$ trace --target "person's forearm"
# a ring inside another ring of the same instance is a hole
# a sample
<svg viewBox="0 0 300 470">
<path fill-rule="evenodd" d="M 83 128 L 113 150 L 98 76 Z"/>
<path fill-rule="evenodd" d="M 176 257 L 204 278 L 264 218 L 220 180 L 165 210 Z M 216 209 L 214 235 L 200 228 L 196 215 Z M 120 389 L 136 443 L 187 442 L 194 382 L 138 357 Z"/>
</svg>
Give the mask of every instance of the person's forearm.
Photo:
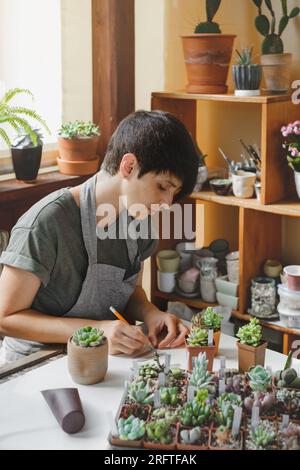
<svg viewBox="0 0 300 470">
<path fill-rule="evenodd" d="M 102 329 L 106 335 L 106 329 L 111 322 L 112 321 L 98 321 L 86 319 L 60 317 L 47 315 L 34 310 L 24 310 L 1 318 L 0 330 L 0 334 L 17 338 L 44 343 L 48 343 L 63 344 L 67 343 L 68 339 L 77 329 L 87 325 L 93 326 Z"/>
<path fill-rule="evenodd" d="M 126 312 L 130 319 L 131 320 L 141 321 L 145 321 L 145 317 L 151 312 L 160 310 L 148 300 L 146 294 L 144 290 L 141 286 L 137 286 L 134 292 L 131 296 L 126 308 Z"/>
</svg>

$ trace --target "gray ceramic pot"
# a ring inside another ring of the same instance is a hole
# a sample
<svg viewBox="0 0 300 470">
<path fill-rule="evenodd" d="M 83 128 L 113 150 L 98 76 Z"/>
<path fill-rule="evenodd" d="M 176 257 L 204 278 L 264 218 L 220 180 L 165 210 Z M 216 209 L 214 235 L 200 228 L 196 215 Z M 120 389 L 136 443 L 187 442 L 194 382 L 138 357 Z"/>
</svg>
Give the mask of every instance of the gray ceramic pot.
<svg viewBox="0 0 300 470">
<path fill-rule="evenodd" d="M 250 65 L 233 65 L 233 77 L 236 90 L 259 90 L 262 77 L 262 66 L 258 64 L 252 64 Z"/>
</svg>

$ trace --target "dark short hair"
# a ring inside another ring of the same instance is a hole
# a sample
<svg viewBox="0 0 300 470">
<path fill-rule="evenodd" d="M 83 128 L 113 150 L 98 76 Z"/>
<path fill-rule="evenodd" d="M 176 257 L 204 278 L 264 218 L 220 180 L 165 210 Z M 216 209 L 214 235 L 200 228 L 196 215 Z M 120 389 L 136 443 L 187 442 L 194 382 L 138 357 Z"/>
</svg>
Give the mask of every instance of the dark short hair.
<svg viewBox="0 0 300 470">
<path fill-rule="evenodd" d="M 172 175 L 176 176 L 182 183 L 182 188 L 180 192 L 176 197 L 176 201 L 182 199 L 193 191 L 196 181 L 199 162 L 199 153 L 190 134 L 182 122 L 170 113 L 161 111 L 138 111 L 129 115 L 120 123 L 109 142 L 107 152 L 101 167 L 110 174 L 114 175 L 118 172 L 122 158 L 127 153 L 131 153 L 135 155 L 140 166 L 139 178 L 150 172 L 157 174 L 168 172 Z"/>
</svg>

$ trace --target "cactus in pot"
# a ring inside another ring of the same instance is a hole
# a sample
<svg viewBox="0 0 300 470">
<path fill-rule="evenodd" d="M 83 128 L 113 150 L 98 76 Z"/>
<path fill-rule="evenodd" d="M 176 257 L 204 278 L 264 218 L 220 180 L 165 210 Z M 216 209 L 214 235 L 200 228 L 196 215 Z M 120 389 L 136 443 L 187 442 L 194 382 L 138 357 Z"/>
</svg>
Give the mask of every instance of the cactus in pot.
<svg viewBox="0 0 300 470">
<path fill-rule="evenodd" d="M 205 22 L 201 22 L 196 25 L 195 30 L 195 34 L 221 34 L 221 30 L 219 24 L 213 21 L 215 16 L 218 11 L 221 4 L 221 0 L 206 0 L 206 13 L 207 19 Z"/>
<path fill-rule="evenodd" d="M 68 350 L 68 368 L 73 380 L 77 383 L 86 385 L 98 383 L 102 381 L 106 375 L 108 364 L 108 342 L 102 330 L 90 326 L 86 326 L 75 331 L 72 337 L 68 341 L 67 352 Z"/>
</svg>

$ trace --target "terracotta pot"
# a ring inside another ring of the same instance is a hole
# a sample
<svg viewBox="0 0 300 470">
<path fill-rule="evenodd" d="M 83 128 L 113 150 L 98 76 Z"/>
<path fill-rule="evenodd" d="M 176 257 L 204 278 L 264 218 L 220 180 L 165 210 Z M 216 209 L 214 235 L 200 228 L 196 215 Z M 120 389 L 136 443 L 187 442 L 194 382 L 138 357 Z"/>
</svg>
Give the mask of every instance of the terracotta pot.
<svg viewBox="0 0 300 470">
<path fill-rule="evenodd" d="M 233 45 L 236 35 L 214 34 L 195 34 L 187 36 L 182 36 L 182 41 L 186 66 L 188 78 L 187 93 L 197 93 L 218 94 L 227 93 L 228 88 L 226 84 L 228 75 L 229 67 L 232 55 Z"/>
<path fill-rule="evenodd" d="M 97 157 L 97 149 L 99 141 L 99 137 L 97 136 L 88 138 L 68 139 L 60 137 L 58 139 L 58 144 L 60 156 L 62 160 L 75 162 L 77 161 L 81 162 L 84 161 L 95 160 Z"/>
<path fill-rule="evenodd" d="M 121 440 L 120 438 L 110 435 L 110 443 L 115 446 L 129 448 L 127 447 L 134 448 L 141 448 L 143 443 L 142 439 L 138 440 L 131 441 L 129 440 Z"/>
<path fill-rule="evenodd" d="M 68 366 L 69 372 L 74 382 L 85 385 L 95 384 L 103 381 L 107 371 L 108 363 L 108 343 L 107 338 L 102 346 L 82 348 L 76 345 L 72 342 L 72 337 L 68 341 L 67 353 L 68 351 Z"/>
<path fill-rule="evenodd" d="M 240 341 L 237 341 L 238 352 L 238 356 L 239 372 L 248 372 L 249 368 L 253 366 L 260 365 L 264 367 L 265 363 L 265 351 L 267 347 L 268 343 L 263 341 L 260 346 L 256 347 L 251 346 L 240 343 Z"/>
<path fill-rule="evenodd" d="M 291 87 L 291 81 L 292 59 L 292 54 L 288 53 L 281 54 L 269 54 L 261 56 L 261 63 L 263 67 L 264 74 L 267 88 L 268 91 L 273 92 L 283 93 L 289 91 Z"/>
<path fill-rule="evenodd" d="M 221 330 L 218 330 L 213 333 L 214 342 L 215 346 L 215 356 L 217 356 L 219 351 L 219 347 L 221 332 Z"/>
<path fill-rule="evenodd" d="M 59 171 L 63 174 L 77 176 L 91 175 L 97 172 L 99 168 L 99 159 L 92 160 L 88 161 L 74 161 L 74 162 L 62 160 L 62 159 L 58 157 L 57 160 Z"/>
<path fill-rule="evenodd" d="M 40 166 L 42 154 L 42 150 L 43 146 L 41 145 L 36 147 L 32 148 L 23 149 L 11 148 L 11 150 L 13 165 L 17 180 L 27 183 L 30 183 L 35 181 L 37 177 Z"/>
<path fill-rule="evenodd" d="M 198 357 L 199 353 L 206 352 L 206 356 L 208 361 L 208 371 L 212 371 L 213 369 L 213 364 L 214 358 L 216 351 L 215 345 L 211 346 L 189 346 L 185 341 L 185 346 L 188 353 L 188 371 L 192 371 L 193 366 L 192 361 L 193 363 L 192 358 L 194 357 Z"/>
</svg>

